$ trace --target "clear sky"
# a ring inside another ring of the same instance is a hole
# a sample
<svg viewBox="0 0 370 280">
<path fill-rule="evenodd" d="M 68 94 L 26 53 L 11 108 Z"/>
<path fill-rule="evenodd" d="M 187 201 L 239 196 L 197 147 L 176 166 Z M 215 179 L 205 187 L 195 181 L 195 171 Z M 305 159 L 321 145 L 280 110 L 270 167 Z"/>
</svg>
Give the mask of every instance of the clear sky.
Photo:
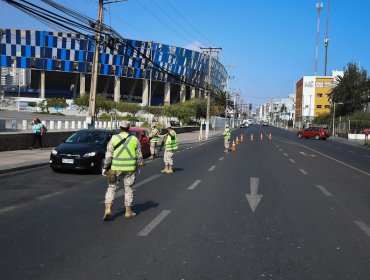
<svg viewBox="0 0 370 280">
<path fill-rule="evenodd" d="M 182 47 L 210 46 L 222 48 L 221 62 L 227 67 L 230 76 L 237 77 L 229 81 L 229 89 L 240 91 L 245 103 L 253 103 L 254 108 L 272 98 L 284 97 L 293 92 L 294 84 L 304 75 L 314 75 L 317 20 L 316 0 L 231 0 L 227 1 L 209 0 L 131 0 L 106 6 L 104 22 L 112 25 L 123 37 L 141 40 L 151 40 Z M 332 70 L 343 70 L 349 62 L 355 62 L 370 71 L 370 37 L 369 33 L 370 21 L 370 0 L 330 0 L 329 30 L 328 73 Z M 23 14 L 11 6 L 0 1 L 0 28 L 25 28 L 51 30 L 50 28 Z M 56 0 L 61 4 L 74 9 L 93 18 L 97 17 L 97 0 Z M 318 65 L 318 75 L 324 75 L 324 45 L 328 0 L 322 0 L 323 8 L 321 12 Z M 39 0 L 28 0 L 40 4 Z"/>
</svg>

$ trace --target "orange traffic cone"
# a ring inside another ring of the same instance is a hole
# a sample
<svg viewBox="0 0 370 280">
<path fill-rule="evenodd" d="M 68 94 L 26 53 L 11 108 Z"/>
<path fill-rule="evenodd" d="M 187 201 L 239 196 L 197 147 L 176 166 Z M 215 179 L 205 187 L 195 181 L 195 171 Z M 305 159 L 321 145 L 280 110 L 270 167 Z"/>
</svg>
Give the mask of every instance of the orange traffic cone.
<svg viewBox="0 0 370 280">
<path fill-rule="evenodd" d="M 261 133 L 260 138 L 261 142 L 263 139 L 263 134 Z"/>
<path fill-rule="evenodd" d="M 252 133 L 251 136 L 250 140 L 253 141 L 253 137 L 254 138 Z"/>
<path fill-rule="evenodd" d="M 240 141 L 243 142 L 243 134 L 241 134 Z"/>
<path fill-rule="evenodd" d="M 232 147 L 232 151 L 235 152 L 236 151 L 236 147 L 235 142 L 233 139 Z"/>
<path fill-rule="evenodd" d="M 272 140 L 272 134 L 270 132 L 269 136 L 269 140 Z"/>
<path fill-rule="evenodd" d="M 236 138 L 236 145 L 240 144 L 239 143 L 239 140 L 237 136 Z"/>
</svg>

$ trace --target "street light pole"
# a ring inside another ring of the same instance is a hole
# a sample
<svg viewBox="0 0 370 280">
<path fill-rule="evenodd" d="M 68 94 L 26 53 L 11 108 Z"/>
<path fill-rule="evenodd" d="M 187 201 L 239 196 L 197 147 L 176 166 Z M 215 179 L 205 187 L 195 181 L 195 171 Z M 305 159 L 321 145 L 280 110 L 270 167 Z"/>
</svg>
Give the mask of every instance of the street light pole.
<svg viewBox="0 0 370 280">
<path fill-rule="evenodd" d="M 332 119 L 333 123 L 332 132 L 332 137 L 335 137 L 335 113 L 336 109 L 334 108 L 336 108 L 336 104 L 343 104 L 343 102 L 339 102 L 337 103 L 333 101 L 333 121 Z"/>
</svg>

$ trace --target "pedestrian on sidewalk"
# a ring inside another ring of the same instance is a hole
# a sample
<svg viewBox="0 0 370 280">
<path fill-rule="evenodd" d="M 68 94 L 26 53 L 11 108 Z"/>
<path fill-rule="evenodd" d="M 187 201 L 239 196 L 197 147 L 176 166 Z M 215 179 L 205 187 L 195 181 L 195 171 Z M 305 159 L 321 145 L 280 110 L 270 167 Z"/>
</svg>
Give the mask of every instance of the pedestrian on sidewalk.
<svg viewBox="0 0 370 280">
<path fill-rule="evenodd" d="M 151 130 L 149 134 L 150 142 L 150 148 L 151 154 L 150 158 L 153 159 L 157 156 L 158 153 L 157 150 L 158 149 L 157 146 L 160 139 L 159 137 L 159 133 L 160 133 L 158 129 L 157 129 L 155 124 L 153 123 L 151 126 Z"/>
<path fill-rule="evenodd" d="M 170 125 L 169 125 L 165 128 L 167 129 L 167 133 L 164 137 L 164 144 L 165 148 L 164 157 L 165 168 L 160 172 L 168 174 L 173 173 L 173 152 L 177 150 L 178 148 L 178 140 L 176 132 L 174 131 Z"/>
<path fill-rule="evenodd" d="M 368 139 L 369 134 L 370 130 L 369 128 L 365 128 L 364 132 L 365 136 L 365 141 L 369 140 Z"/>
<path fill-rule="evenodd" d="M 120 178 L 123 178 L 125 195 L 125 218 L 135 217 L 136 213 L 132 211 L 133 193 L 133 185 L 136 177 L 136 173 L 139 171 L 138 167 L 143 165 L 143 158 L 140 143 L 136 136 L 129 134 L 130 122 L 121 120 L 120 125 L 121 132 L 117 135 L 113 135 L 107 146 L 107 151 L 106 151 L 104 167 L 102 173 L 108 180 L 108 187 L 105 196 L 105 210 L 103 220 L 107 221 L 111 219 L 111 208 L 116 192 L 119 187 Z"/>
<path fill-rule="evenodd" d="M 231 132 L 230 128 L 228 124 L 226 124 L 225 129 L 223 133 L 224 141 L 225 151 L 223 152 L 227 153 L 229 152 L 229 148 L 230 142 Z"/>
<path fill-rule="evenodd" d="M 30 146 L 30 150 L 32 150 L 37 142 L 39 143 L 39 146 L 41 150 L 42 148 L 42 137 L 43 133 L 42 132 L 43 128 L 43 124 L 42 124 L 40 119 L 39 118 L 35 118 L 31 123 L 34 135 L 32 145 Z"/>
</svg>

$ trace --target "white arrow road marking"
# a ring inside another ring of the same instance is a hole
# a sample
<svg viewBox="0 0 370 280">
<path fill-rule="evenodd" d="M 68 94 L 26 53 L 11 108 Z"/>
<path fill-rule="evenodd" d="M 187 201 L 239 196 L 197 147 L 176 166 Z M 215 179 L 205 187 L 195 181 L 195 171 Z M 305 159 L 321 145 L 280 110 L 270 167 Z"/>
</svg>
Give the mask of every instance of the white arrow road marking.
<svg viewBox="0 0 370 280">
<path fill-rule="evenodd" d="M 170 210 L 164 210 L 151 222 L 142 230 L 138 233 L 138 236 L 142 236 L 144 237 L 148 235 L 167 215 L 172 211 Z"/>
<path fill-rule="evenodd" d="M 306 152 L 301 152 L 299 153 L 305 156 L 309 156 L 314 157 L 317 155 L 308 155 L 304 153 Z"/>
<path fill-rule="evenodd" d="M 354 221 L 355 224 L 361 228 L 359 229 L 362 229 L 369 237 L 370 235 L 370 227 L 368 225 L 361 221 Z"/>
<path fill-rule="evenodd" d="M 262 194 L 258 194 L 259 180 L 259 178 L 251 177 L 250 180 L 250 188 L 251 192 L 250 194 L 246 194 L 246 197 L 249 203 L 250 207 L 254 213 L 263 196 Z"/>
<path fill-rule="evenodd" d="M 191 190 L 193 189 L 200 184 L 202 180 L 196 180 L 192 185 L 187 188 Z"/>
</svg>

